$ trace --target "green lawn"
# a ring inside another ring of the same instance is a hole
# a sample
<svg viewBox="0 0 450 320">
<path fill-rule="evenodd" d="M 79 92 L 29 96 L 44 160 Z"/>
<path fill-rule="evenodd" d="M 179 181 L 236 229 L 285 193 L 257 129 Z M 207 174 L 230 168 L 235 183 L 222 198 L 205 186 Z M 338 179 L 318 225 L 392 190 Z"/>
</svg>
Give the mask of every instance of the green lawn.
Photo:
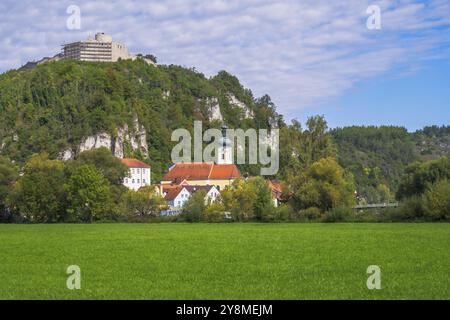
<svg viewBox="0 0 450 320">
<path fill-rule="evenodd" d="M 91 225 L 0 225 L 0 299 L 59 299 L 105 299 L 109 298 L 118 299 L 450 299 L 450 224 L 152 224 L 95 224 Z M 66 286 L 66 270 L 69 265 L 80 265 L 82 275 L 81 290 L 68 290 Z M 368 265 L 379 265 L 382 271 L 382 290 L 368 290 L 366 286 Z"/>
</svg>

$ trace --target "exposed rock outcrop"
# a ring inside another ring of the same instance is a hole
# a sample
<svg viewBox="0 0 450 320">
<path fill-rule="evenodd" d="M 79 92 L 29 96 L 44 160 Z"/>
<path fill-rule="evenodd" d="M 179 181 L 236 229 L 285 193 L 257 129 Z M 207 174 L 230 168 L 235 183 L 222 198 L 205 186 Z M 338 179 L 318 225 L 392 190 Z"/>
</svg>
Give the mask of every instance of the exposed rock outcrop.
<svg viewBox="0 0 450 320">
<path fill-rule="evenodd" d="M 68 149 L 60 153 L 59 159 L 68 160 L 75 158 L 76 154 L 89 150 L 96 149 L 103 147 L 108 148 L 114 156 L 121 158 L 125 157 L 125 146 L 128 142 L 133 151 L 139 151 L 146 156 L 148 155 L 148 150 L 147 135 L 144 127 L 139 122 L 136 117 L 133 124 L 133 130 L 129 130 L 129 126 L 126 124 L 117 129 L 117 136 L 115 137 L 108 133 L 102 132 L 95 135 L 86 137 L 76 149 L 77 150 Z"/>
<path fill-rule="evenodd" d="M 237 107 L 243 110 L 245 114 L 245 118 L 253 118 L 254 116 L 254 114 L 252 110 L 243 102 L 237 99 L 235 95 L 231 93 L 228 93 L 227 96 L 228 100 L 230 105 Z"/>
<path fill-rule="evenodd" d="M 209 121 L 218 121 L 222 122 L 223 121 L 223 117 L 221 112 L 219 103 L 218 98 L 214 97 L 211 97 L 206 99 L 206 109 L 208 113 Z"/>
</svg>

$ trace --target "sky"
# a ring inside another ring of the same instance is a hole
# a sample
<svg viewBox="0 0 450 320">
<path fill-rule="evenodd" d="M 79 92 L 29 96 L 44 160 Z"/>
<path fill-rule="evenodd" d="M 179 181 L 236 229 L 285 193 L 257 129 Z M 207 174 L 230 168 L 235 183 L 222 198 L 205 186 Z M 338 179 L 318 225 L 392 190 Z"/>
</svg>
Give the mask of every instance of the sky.
<svg viewBox="0 0 450 320">
<path fill-rule="evenodd" d="M 99 31 L 111 34 L 115 40 L 127 45 L 131 52 L 157 55 L 160 64 L 175 64 L 194 68 L 209 77 L 224 69 L 234 75 L 257 96 L 269 94 L 286 120 L 297 119 L 304 122 L 308 116 L 320 114 L 325 116 L 331 127 L 354 125 L 402 125 L 412 131 L 427 125 L 450 125 L 450 0 L 414 0 L 382 1 L 362 0 L 332 1 L 324 0 L 207 0 L 109 1 L 61 0 L 36 1 L 28 0 L 1 0 L 0 5 L 0 73 L 19 67 L 27 62 L 58 53 L 63 43 L 85 39 Z M 79 8 L 80 29 L 67 24 L 77 14 L 72 7 Z M 380 16 L 374 15 L 373 6 L 379 8 Z"/>
</svg>

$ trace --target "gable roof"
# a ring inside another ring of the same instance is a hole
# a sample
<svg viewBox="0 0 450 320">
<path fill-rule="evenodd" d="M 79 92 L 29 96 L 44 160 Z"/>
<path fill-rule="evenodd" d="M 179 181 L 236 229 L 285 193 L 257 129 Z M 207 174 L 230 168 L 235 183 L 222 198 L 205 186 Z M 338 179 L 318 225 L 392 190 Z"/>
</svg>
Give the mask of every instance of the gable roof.
<svg viewBox="0 0 450 320">
<path fill-rule="evenodd" d="M 185 189 L 191 194 L 192 194 L 200 190 L 205 190 L 207 194 L 214 186 L 210 185 L 203 186 L 193 185 L 181 185 L 179 186 L 175 186 L 171 188 L 167 188 L 167 189 L 163 191 L 167 194 L 164 196 L 165 200 L 170 201 L 175 199 L 180 193 L 183 189 Z"/>
<path fill-rule="evenodd" d="M 276 180 L 268 180 L 267 182 L 270 189 L 271 189 L 273 197 L 279 200 L 282 200 L 282 186 L 280 182 Z"/>
<path fill-rule="evenodd" d="M 238 178 L 242 177 L 236 165 L 232 164 L 228 164 L 198 163 L 178 163 L 171 167 L 171 168 L 166 174 L 161 181 L 171 181 L 180 182 L 184 180 L 222 180 L 229 180 Z"/>
<path fill-rule="evenodd" d="M 213 167 L 210 174 L 209 179 L 215 179 L 217 180 L 228 179 L 226 180 L 240 178 L 241 176 L 240 172 L 236 165 L 232 164 L 222 164 L 220 165 L 213 165 Z"/>
<path fill-rule="evenodd" d="M 165 199 L 165 200 L 169 201 L 174 200 L 185 187 L 183 186 L 176 186 L 178 187 L 168 189 L 167 192 L 164 197 Z"/>
<path fill-rule="evenodd" d="M 125 158 L 120 161 L 125 165 L 131 168 L 151 168 L 151 166 L 139 160 L 130 158 Z"/>
</svg>

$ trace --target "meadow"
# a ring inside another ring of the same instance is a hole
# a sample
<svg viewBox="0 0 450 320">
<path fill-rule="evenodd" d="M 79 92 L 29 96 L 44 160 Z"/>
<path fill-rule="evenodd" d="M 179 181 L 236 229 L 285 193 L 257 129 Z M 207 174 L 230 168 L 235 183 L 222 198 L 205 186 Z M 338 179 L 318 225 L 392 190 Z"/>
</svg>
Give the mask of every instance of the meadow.
<svg viewBox="0 0 450 320">
<path fill-rule="evenodd" d="M 450 299 L 450 224 L 255 224 L 161 224 L 24 225 L 0 225 L 0 299 Z M 66 288 L 67 269 L 71 264 L 81 267 L 81 290 L 70 290 Z M 365 284 L 369 275 L 365 272 L 370 264 L 381 267 L 381 290 L 369 290 Z"/>
</svg>

